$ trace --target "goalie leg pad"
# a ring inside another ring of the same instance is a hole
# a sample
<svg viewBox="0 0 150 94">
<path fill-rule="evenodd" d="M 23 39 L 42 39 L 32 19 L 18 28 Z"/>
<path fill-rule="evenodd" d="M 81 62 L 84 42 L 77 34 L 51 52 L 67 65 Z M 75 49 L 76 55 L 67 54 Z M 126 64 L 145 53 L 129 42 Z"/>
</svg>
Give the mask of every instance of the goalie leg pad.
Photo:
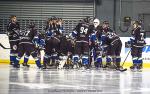
<svg viewBox="0 0 150 94">
<path fill-rule="evenodd" d="M 65 63 L 67 60 L 67 56 L 61 56 L 60 58 L 61 60 L 59 64 L 58 68 L 61 69 L 64 67 Z"/>
</svg>

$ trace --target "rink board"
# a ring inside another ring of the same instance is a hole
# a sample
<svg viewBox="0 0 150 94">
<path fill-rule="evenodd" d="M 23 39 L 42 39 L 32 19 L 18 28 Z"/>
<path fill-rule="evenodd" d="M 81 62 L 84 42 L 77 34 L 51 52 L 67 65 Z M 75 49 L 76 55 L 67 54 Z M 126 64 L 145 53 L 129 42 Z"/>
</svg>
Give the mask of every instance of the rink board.
<svg viewBox="0 0 150 94">
<path fill-rule="evenodd" d="M 144 67 L 149 68 L 150 68 L 150 46 L 145 46 L 147 47 L 144 47 L 142 55 L 144 64 Z M 9 62 L 9 53 L 10 53 L 9 49 L 4 49 L 0 47 L 0 63 L 4 63 L 8 64 Z M 130 41 L 130 37 L 121 37 L 122 45 L 123 45 L 122 47 L 121 56 L 122 62 L 124 61 L 127 55 L 130 50 L 129 48 L 125 48 L 125 41 L 126 43 L 129 39 Z M 8 38 L 6 34 L 0 34 L 0 43 L 4 45 L 5 47 L 9 48 L 9 43 Z M 125 63 L 125 67 L 129 67 L 132 63 L 132 58 L 130 53 Z M 150 38 L 146 38 L 146 41 L 147 45 L 150 45 Z M 32 57 L 30 57 L 29 63 L 35 64 L 34 63 L 34 61 Z M 43 58 L 43 56 L 44 52 L 42 50 L 41 54 Z M 23 62 L 23 59 L 20 61 Z"/>
</svg>

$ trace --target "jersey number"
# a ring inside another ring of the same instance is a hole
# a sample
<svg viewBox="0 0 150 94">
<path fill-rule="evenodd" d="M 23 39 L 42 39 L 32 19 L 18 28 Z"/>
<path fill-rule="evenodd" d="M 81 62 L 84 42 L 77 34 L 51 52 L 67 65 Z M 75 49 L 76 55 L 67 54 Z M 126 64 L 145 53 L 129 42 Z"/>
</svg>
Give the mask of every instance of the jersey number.
<svg viewBox="0 0 150 94">
<path fill-rule="evenodd" d="M 88 28 L 81 27 L 80 29 L 80 33 L 83 34 L 83 33 L 87 34 Z"/>
<path fill-rule="evenodd" d="M 28 36 L 30 32 L 28 29 L 25 33 L 25 36 Z"/>
<path fill-rule="evenodd" d="M 140 33 L 141 36 L 141 40 L 144 40 L 144 33 Z"/>
</svg>

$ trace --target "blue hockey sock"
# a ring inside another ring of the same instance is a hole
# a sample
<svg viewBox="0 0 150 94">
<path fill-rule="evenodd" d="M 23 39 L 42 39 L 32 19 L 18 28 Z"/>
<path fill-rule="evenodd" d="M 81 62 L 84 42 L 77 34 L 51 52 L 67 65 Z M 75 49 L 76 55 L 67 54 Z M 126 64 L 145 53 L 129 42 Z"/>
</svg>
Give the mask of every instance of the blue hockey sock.
<svg viewBox="0 0 150 94">
<path fill-rule="evenodd" d="M 138 58 L 138 64 L 142 64 L 143 62 L 142 58 Z"/>
<path fill-rule="evenodd" d="M 109 55 L 106 59 L 106 63 L 111 63 L 111 57 Z"/>
<path fill-rule="evenodd" d="M 15 61 L 14 66 L 15 66 L 19 65 L 19 62 L 21 58 L 19 57 L 17 57 Z"/>
<path fill-rule="evenodd" d="M 89 64 L 89 60 L 88 56 L 82 56 L 82 64 L 85 65 Z"/>
<path fill-rule="evenodd" d="M 78 55 L 74 55 L 72 58 L 72 61 L 74 64 L 79 62 L 79 56 Z"/>
<path fill-rule="evenodd" d="M 102 62 L 102 57 L 100 56 L 98 56 L 96 60 L 97 63 L 101 64 Z"/>
<path fill-rule="evenodd" d="M 10 62 L 14 63 L 16 59 L 16 56 L 10 56 Z"/>
<path fill-rule="evenodd" d="M 133 60 L 133 64 L 138 64 L 138 57 L 135 57 L 131 60 Z"/>
<path fill-rule="evenodd" d="M 29 59 L 28 55 L 27 57 L 26 55 L 24 58 L 24 63 L 27 63 Z"/>
<path fill-rule="evenodd" d="M 35 61 L 38 68 L 41 68 L 41 65 L 40 60 L 37 60 Z"/>
</svg>

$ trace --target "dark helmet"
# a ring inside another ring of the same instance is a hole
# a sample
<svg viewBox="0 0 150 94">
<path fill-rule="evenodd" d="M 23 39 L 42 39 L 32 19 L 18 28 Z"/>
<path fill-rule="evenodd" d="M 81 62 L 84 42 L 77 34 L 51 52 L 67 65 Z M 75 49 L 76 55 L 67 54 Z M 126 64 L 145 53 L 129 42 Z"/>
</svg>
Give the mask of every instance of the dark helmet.
<svg viewBox="0 0 150 94">
<path fill-rule="evenodd" d="M 82 20 L 85 22 L 88 23 L 90 22 L 90 17 L 88 16 Z"/>
<path fill-rule="evenodd" d="M 52 18 L 48 18 L 48 21 L 52 21 L 54 19 Z"/>
<path fill-rule="evenodd" d="M 108 21 L 104 21 L 103 24 L 108 24 L 109 26 L 109 22 Z"/>
<path fill-rule="evenodd" d="M 53 16 L 52 18 L 53 20 L 57 20 L 57 17 Z"/>
<path fill-rule="evenodd" d="M 30 22 L 28 26 L 30 27 L 28 28 L 34 28 L 35 26 L 36 25 L 32 22 L 31 23 Z"/>
</svg>

